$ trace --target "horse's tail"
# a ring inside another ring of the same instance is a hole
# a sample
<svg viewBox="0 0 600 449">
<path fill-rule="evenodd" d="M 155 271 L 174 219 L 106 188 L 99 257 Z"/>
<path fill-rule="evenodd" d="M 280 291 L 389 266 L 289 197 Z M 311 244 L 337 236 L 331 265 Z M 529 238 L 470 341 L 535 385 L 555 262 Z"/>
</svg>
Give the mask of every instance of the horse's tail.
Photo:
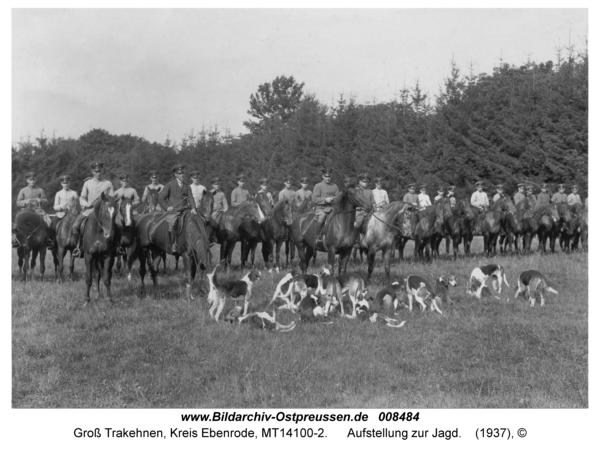
<svg viewBox="0 0 600 449">
<path fill-rule="evenodd" d="M 208 251 L 208 237 L 207 237 L 204 225 L 200 225 L 200 218 L 190 215 L 186 227 L 188 244 L 200 259 L 196 263 L 207 265 L 208 261 L 206 260 Z"/>
</svg>

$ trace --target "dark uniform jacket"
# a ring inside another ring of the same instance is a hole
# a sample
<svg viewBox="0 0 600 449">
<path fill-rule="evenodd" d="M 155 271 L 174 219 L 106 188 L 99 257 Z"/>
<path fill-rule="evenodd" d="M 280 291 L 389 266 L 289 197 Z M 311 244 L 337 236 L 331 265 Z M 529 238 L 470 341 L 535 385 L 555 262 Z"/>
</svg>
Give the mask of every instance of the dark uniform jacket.
<svg viewBox="0 0 600 449">
<path fill-rule="evenodd" d="M 175 179 L 166 184 L 159 194 L 158 202 L 165 212 L 170 207 L 174 207 L 174 212 L 179 212 L 189 208 L 195 210 L 195 202 L 190 187 L 183 181 L 181 189 L 177 180 Z M 187 197 L 187 201 L 183 201 L 183 197 Z"/>
</svg>

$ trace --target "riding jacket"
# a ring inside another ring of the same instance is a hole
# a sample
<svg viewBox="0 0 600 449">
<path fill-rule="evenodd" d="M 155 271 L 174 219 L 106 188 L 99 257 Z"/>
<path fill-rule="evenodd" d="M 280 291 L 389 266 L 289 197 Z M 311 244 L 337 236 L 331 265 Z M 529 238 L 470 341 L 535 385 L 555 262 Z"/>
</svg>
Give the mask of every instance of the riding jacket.
<svg viewBox="0 0 600 449">
<path fill-rule="evenodd" d="M 114 194 L 115 200 L 119 202 L 123 199 L 130 199 L 132 204 L 134 207 L 140 204 L 140 199 L 135 189 L 131 187 L 120 187 Z"/>
<path fill-rule="evenodd" d="M 78 201 L 78 196 L 76 192 L 69 188 L 67 189 L 63 189 L 57 192 L 55 196 L 55 200 L 53 208 L 56 212 L 56 217 L 62 218 L 66 215 L 66 211 L 71 207 L 73 203 Z"/>
<path fill-rule="evenodd" d="M 382 209 L 385 205 L 389 204 L 389 200 L 387 192 L 384 189 L 376 188 L 372 190 L 372 193 L 375 205 L 376 210 L 378 210 Z"/>
<path fill-rule="evenodd" d="M 311 191 L 307 189 L 301 188 L 295 192 L 295 197 L 296 205 L 299 206 L 301 205 L 305 198 L 312 198 L 312 193 Z"/>
<path fill-rule="evenodd" d="M 240 205 L 242 203 L 247 200 L 250 196 L 250 194 L 248 190 L 238 186 L 237 188 L 232 191 L 231 196 L 231 203 L 233 207 Z"/>
<path fill-rule="evenodd" d="M 551 201 L 553 204 L 560 203 L 566 203 L 567 201 L 567 194 L 565 193 L 557 192 L 552 196 Z"/>
<path fill-rule="evenodd" d="M 295 192 L 292 190 L 287 188 L 287 187 L 283 187 L 285 188 L 281 190 L 278 195 L 278 200 L 281 201 L 282 199 L 286 199 L 291 202 L 294 201 L 295 197 Z"/>
<path fill-rule="evenodd" d="M 567 200 L 567 204 L 571 205 L 576 204 L 582 204 L 582 202 L 579 194 L 573 193 L 572 193 L 568 195 Z"/>
<path fill-rule="evenodd" d="M 40 205 L 44 205 L 47 203 L 47 199 L 44 190 L 38 187 L 34 187 L 26 186 L 20 190 L 17 199 L 17 206 L 23 208 L 27 208 L 29 205 L 29 200 L 34 199 L 40 199 Z"/>
<path fill-rule="evenodd" d="M 100 179 L 92 178 L 84 183 L 79 200 L 82 207 L 84 209 L 82 213 L 85 216 L 89 216 L 93 211 L 94 202 L 100 197 L 102 192 L 104 192 L 111 196 L 114 196 L 114 189 L 112 183 L 105 179 Z"/>
</svg>

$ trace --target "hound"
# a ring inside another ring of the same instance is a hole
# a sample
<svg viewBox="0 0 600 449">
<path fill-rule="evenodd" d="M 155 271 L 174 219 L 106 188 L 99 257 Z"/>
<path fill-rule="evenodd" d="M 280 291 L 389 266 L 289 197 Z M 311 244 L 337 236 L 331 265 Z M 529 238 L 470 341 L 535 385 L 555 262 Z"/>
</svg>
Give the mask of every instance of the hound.
<svg viewBox="0 0 600 449">
<path fill-rule="evenodd" d="M 328 314 L 330 307 L 333 303 L 329 300 L 322 306 L 323 297 L 312 294 L 306 296 L 299 302 L 298 309 L 300 316 L 300 320 L 309 322 L 320 321 L 328 316 Z M 325 324 L 332 324 L 329 322 Z"/>
<path fill-rule="evenodd" d="M 316 291 L 319 286 L 319 277 L 312 274 L 301 274 L 295 275 L 294 270 L 290 273 L 286 274 L 279 283 L 273 296 L 269 304 L 270 305 L 278 298 L 282 299 L 287 303 L 279 308 L 295 309 L 296 299 L 300 297 L 299 301 L 311 292 Z"/>
<path fill-rule="evenodd" d="M 342 299 L 344 295 L 347 295 L 352 305 L 352 316 L 354 319 L 357 315 L 357 305 L 360 300 L 366 297 L 368 293 L 365 287 L 364 279 L 358 273 L 346 273 L 336 277 L 341 289 L 339 301 L 341 310 L 343 316 L 343 304 Z"/>
<path fill-rule="evenodd" d="M 401 303 L 406 304 L 406 291 L 405 278 L 400 281 L 396 281 L 380 290 L 376 295 L 371 304 L 371 309 L 375 308 L 375 310 L 384 310 L 388 311 L 392 310 L 396 311 Z"/>
<path fill-rule="evenodd" d="M 495 275 L 499 282 L 499 287 L 498 292 L 500 295 L 502 286 L 502 281 L 510 288 L 506 278 L 505 271 L 504 267 L 498 264 L 491 264 L 475 268 L 471 274 L 469 283 L 472 284 L 473 280 L 474 279 L 480 283 L 480 286 L 475 295 L 479 299 L 481 299 L 481 292 L 486 285 L 486 282 L 489 277 Z"/>
<path fill-rule="evenodd" d="M 331 272 L 326 264 L 321 270 L 318 277 L 318 286 L 315 292 L 316 295 L 325 297 L 329 303 L 335 305 L 339 304 L 341 315 L 344 316 L 343 306 L 341 296 L 342 289 L 339 282 L 335 277 L 331 275 Z"/>
<path fill-rule="evenodd" d="M 398 320 L 390 318 L 376 310 L 371 310 L 371 307 L 375 300 L 371 299 L 361 299 L 357 305 L 357 309 L 359 317 L 366 320 L 367 318 L 370 322 L 375 323 L 384 324 L 389 327 L 396 328 L 403 327 L 406 321 L 399 322 Z"/>
<path fill-rule="evenodd" d="M 454 286 L 454 287 L 458 286 L 455 275 L 442 275 L 437 281 L 435 289 L 435 297 L 441 301 L 439 302 L 453 303 L 450 297 L 449 286 Z"/>
<path fill-rule="evenodd" d="M 518 284 L 518 289 L 515 295 L 515 299 L 522 293 L 527 290 L 532 308 L 534 307 L 536 294 L 539 292 L 541 300 L 541 306 L 544 306 L 545 302 L 543 295 L 545 291 L 558 294 L 556 290 L 550 287 L 548 282 L 544 275 L 535 270 L 529 270 L 520 274 Z"/>
<path fill-rule="evenodd" d="M 287 325 L 282 325 L 276 321 L 276 313 L 274 310 L 272 317 L 266 312 L 254 312 L 238 318 L 238 322 L 241 324 L 250 324 L 258 328 L 265 330 L 272 330 L 282 332 L 288 332 L 294 329 L 297 323 L 294 321 Z"/>
<path fill-rule="evenodd" d="M 490 279 L 491 287 L 485 286 L 481 289 L 480 295 L 478 299 L 486 298 L 490 298 L 501 299 L 494 294 L 499 290 L 498 279 L 494 274 Z M 466 292 L 471 296 L 477 296 L 478 291 L 481 284 L 476 280 Z"/>
<path fill-rule="evenodd" d="M 406 279 L 406 290 L 409 301 L 409 310 L 412 311 L 412 304 L 415 299 L 421 306 L 421 310 L 425 311 L 427 307 L 425 303 L 426 300 L 431 299 L 431 303 L 430 306 L 432 311 L 435 310 L 439 313 L 442 314 L 437 303 L 438 298 L 436 297 L 435 290 L 429 280 L 417 275 L 409 275 Z"/>
<path fill-rule="evenodd" d="M 222 264 L 218 264 L 211 274 L 206 274 L 209 280 L 210 288 L 208 298 L 209 303 L 211 307 L 209 311 L 210 317 L 211 315 L 217 322 L 228 297 L 235 301 L 244 299 L 244 317 L 247 313 L 248 306 L 252 295 L 252 289 L 254 282 L 261 278 L 260 272 L 254 269 L 249 272 L 245 277 L 238 281 L 227 281 L 219 283 L 216 276 L 217 268 Z"/>
</svg>

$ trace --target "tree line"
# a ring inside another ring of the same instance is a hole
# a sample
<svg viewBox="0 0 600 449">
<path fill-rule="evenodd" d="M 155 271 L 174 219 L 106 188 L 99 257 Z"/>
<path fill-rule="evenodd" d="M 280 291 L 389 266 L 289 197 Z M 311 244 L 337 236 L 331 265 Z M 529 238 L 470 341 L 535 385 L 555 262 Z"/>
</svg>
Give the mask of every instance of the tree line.
<svg viewBox="0 0 600 449">
<path fill-rule="evenodd" d="M 552 190 L 559 183 L 578 183 L 583 197 L 587 196 L 588 162 L 588 52 L 576 52 L 571 48 L 557 50 L 557 60 L 538 63 L 531 61 L 518 66 L 500 62 L 491 74 L 462 73 L 454 61 L 439 93 L 433 98 L 416 84 L 413 88 L 404 87 L 389 101 L 360 104 L 352 97 L 339 96 L 336 104 L 326 106 L 291 76 L 282 75 L 271 82 L 262 84 L 250 98 L 249 109 L 250 120 L 243 123 L 249 132 L 234 136 L 215 128 L 190 133 L 179 141 L 152 142 L 132 135 L 113 135 L 103 129 L 94 129 L 75 139 L 43 135 L 12 145 L 12 193 L 14 210 L 17 193 L 26 184 L 24 173 L 36 171 L 39 186 L 45 189 L 51 203 L 60 186 L 58 176 L 71 175 L 73 189 L 80 191 L 85 178 L 90 177 L 90 161 L 104 161 L 108 179 L 116 182 L 121 173 L 128 173 L 132 184 L 140 194 L 147 183 L 149 170 L 159 170 L 162 184 L 172 178 L 171 167 L 177 163 L 186 163 L 188 170 L 199 169 L 202 183 L 208 185 L 211 177 L 220 176 L 226 195 L 236 186 L 235 175 L 246 174 L 249 190 L 256 189 L 260 178 L 269 177 L 271 190 L 282 189 L 284 175 L 294 176 L 296 189 L 301 177 L 308 176 L 312 185 L 320 181 L 320 167 L 334 167 L 334 183 L 341 184 L 343 175 L 355 176 L 363 172 L 384 178 L 383 186 L 393 199 L 401 199 L 409 183 L 428 183 L 430 195 L 439 186 L 456 185 L 457 196 L 470 195 L 476 181 L 483 180 L 489 194 L 497 183 L 503 183 L 508 194 L 514 191 L 518 182 L 549 183 Z"/>
</svg>

